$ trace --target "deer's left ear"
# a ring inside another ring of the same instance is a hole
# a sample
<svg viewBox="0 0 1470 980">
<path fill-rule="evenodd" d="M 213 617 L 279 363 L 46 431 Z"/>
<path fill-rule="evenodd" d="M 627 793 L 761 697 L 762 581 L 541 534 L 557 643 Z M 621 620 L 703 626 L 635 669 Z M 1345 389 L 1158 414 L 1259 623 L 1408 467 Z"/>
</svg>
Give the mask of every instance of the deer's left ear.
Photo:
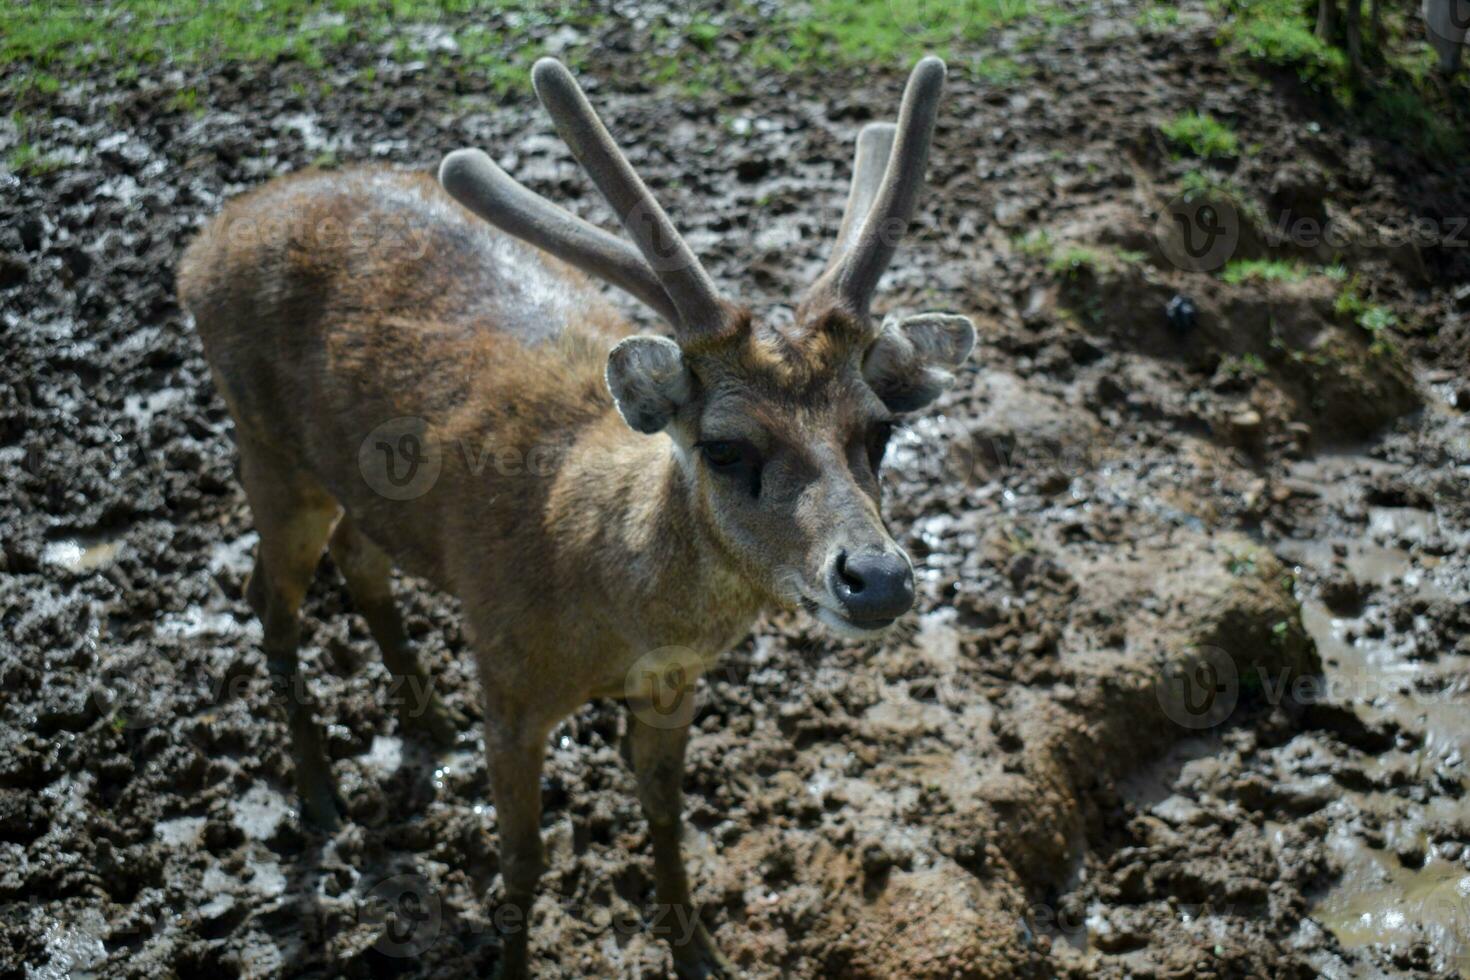
<svg viewBox="0 0 1470 980">
<path fill-rule="evenodd" d="M 927 406 L 954 383 L 953 371 L 969 357 L 975 342 L 975 328 L 967 316 L 939 313 L 923 313 L 901 319 L 890 315 L 865 356 L 863 371 L 867 383 L 892 412 L 910 412 Z"/>
</svg>

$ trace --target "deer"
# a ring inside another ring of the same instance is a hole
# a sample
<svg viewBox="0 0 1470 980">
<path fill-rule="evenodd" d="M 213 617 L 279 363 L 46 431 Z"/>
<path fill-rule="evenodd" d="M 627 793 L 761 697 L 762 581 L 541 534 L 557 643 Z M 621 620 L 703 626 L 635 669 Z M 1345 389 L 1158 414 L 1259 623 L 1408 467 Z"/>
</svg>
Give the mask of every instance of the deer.
<svg viewBox="0 0 1470 980">
<path fill-rule="evenodd" d="M 532 87 L 563 141 L 607 202 L 632 244 L 526 189 L 477 148 L 452 151 L 433 176 L 381 168 L 308 171 L 278 178 L 228 203 L 187 248 L 178 273 L 179 299 L 194 321 L 214 382 L 233 419 L 241 482 L 259 539 L 245 598 L 259 618 L 274 711 L 284 716 L 303 819 L 330 832 L 345 813 L 300 671 L 301 604 L 325 549 L 396 680 L 428 693 L 400 712 L 402 729 L 450 745 L 468 724 L 434 692 L 396 609 L 389 579 L 394 566 L 457 597 L 478 673 L 483 732 L 500 848 L 501 905 L 528 927 L 503 929 L 498 969 L 511 979 L 528 973 L 530 912 L 542 870 L 540 774 L 550 732 L 590 699 L 617 698 L 629 707 L 624 740 L 652 845 L 657 903 L 694 925 L 669 940 L 680 977 L 735 976 L 694 907 L 681 853 L 683 768 L 693 711 L 663 708 L 742 640 L 765 610 L 805 611 L 837 635 L 859 642 L 880 638 L 915 602 L 914 566 L 884 524 L 878 473 L 894 426 L 950 388 L 976 342 L 970 318 L 939 311 L 875 318 L 872 296 L 916 210 L 945 75 L 944 63 L 931 55 L 911 69 L 896 122 L 869 122 L 857 136 L 849 194 L 829 262 L 786 319 L 763 318 L 722 293 L 618 147 L 569 70 L 549 57 L 532 66 Z M 667 324 L 668 335 L 639 332 L 597 284 L 627 292 Z M 504 458 L 540 460 L 536 467 L 476 466 L 460 445 L 490 444 Z M 384 484 L 382 466 L 411 458 L 418 472 L 397 468 L 412 493 Z"/>
</svg>

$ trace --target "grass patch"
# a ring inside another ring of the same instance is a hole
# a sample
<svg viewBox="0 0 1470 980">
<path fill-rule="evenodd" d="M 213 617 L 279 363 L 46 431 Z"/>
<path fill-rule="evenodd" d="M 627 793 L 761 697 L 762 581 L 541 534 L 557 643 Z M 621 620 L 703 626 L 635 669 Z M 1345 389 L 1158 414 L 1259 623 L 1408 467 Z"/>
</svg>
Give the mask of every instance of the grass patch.
<svg viewBox="0 0 1470 980">
<path fill-rule="evenodd" d="M 1311 273 L 1306 267 L 1298 263 L 1275 260 L 1257 259 L 1230 261 L 1221 272 L 1221 279 L 1228 284 L 1237 285 L 1250 281 L 1267 282 L 1298 282 L 1308 278 Z"/>
<path fill-rule="evenodd" d="M 1340 85 L 1347 73 L 1348 63 L 1344 53 L 1316 36 L 1314 23 L 1307 15 L 1308 6 L 1295 0 L 1223 0 L 1216 9 L 1227 18 L 1220 31 L 1220 38 L 1234 53 L 1259 61 L 1294 69 L 1305 81 L 1330 87 Z"/>
<path fill-rule="evenodd" d="M 1377 334 L 1400 325 L 1396 314 L 1386 306 L 1369 302 L 1358 291 L 1356 280 L 1349 282 L 1336 299 L 1334 307 L 1339 314 L 1350 316 L 1357 325 L 1371 334 Z"/>
<path fill-rule="evenodd" d="M 1470 148 L 1470 140 L 1455 121 L 1458 112 L 1432 80 L 1434 57 L 1427 44 L 1416 5 L 1401 10 L 1386 4 L 1382 15 L 1383 42 L 1375 46 L 1364 9 L 1364 58 L 1372 78 L 1354 80 L 1345 51 L 1315 34 L 1315 5 L 1292 0 L 1214 0 L 1213 9 L 1223 19 L 1218 38 L 1232 55 L 1252 62 L 1289 69 L 1310 87 L 1322 92 L 1361 119 L 1367 131 L 1378 137 L 1410 146 L 1430 159 L 1457 160 Z"/>
<path fill-rule="evenodd" d="M 1181 15 L 1177 6 L 1155 3 L 1148 6 L 1135 16 L 1134 23 L 1141 29 L 1148 32 L 1159 33 L 1176 28 L 1181 22 Z"/>
<path fill-rule="evenodd" d="M 753 42 L 752 55 L 759 64 L 786 70 L 831 64 L 909 63 L 923 51 L 954 58 L 957 46 L 984 42 L 995 29 L 1053 9 L 1053 5 L 1034 0 L 953 0 L 944 4 L 927 0 L 812 0 L 799 15 L 785 8 L 767 32 Z"/>
<path fill-rule="evenodd" d="M 1160 129 L 1164 136 L 1177 147 L 1203 159 L 1237 157 L 1240 152 L 1239 139 L 1230 128 L 1207 114 L 1191 112 L 1178 116 L 1162 125 Z"/>
<path fill-rule="evenodd" d="M 455 56 L 478 66 L 503 65 L 536 37 L 563 23 L 590 33 L 604 15 L 589 4 L 546 5 L 529 0 L 502 0 L 489 10 L 475 0 L 211 0 L 206 4 L 175 0 L 115 0 L 106 4 L 85 0 L 51 0 L 41 3 L 10 3 L 0 3 L 0 58 L 32 67 L 20 89 L 46 91 L 51 75 L 103 65 L 120 69 L 142 65 L 296 61 L 313 68 L 325 67 L 330 51 L 355 43 L 392 43 L 394 57 L 404 60 L 443 55 Z M 531 60 L 516 65 L 517 82 L 523 83 Z M 454 43 L 452 52 L 437 47 L 446 34 Z"/>
<path fill-rule="evenodd" d="M 385 48 L 392 59 L 450 61 L 474 68 L 494 91 L 526 86 L 530 64 L 546 51 L 545 38 L 570 28 L 576 35 L 558 54 L 572 66 L 587 59 L 613 17 L 608 5 L 590 0 L 502 0 L 492 5 L 476 0 L 166 0 L 3 0 L 0 4 L 0 57 L 28 68 L 7 83 L 11 93 L 54 92 L 68 74 L 100 65 L 117 70 L 172 64 L 183 66 L 232 62 L 298 62 L 315 69 L 340 62 L 339 51 L 361 44 Z M 737 49 L 739 61 L 779 71 L 838 65 L 908 65 L 928 51 L 946 56 L 990 82 L 1002 83 L 1024 78 L 1028 71 L 1006 56 L 979 54 L 995 29 L 1027 19 L 1044 31 L 1076 19 L 1056 0 L 812 0 L 800 6 L 758 7 L 750 0 L 675 7 L 651 18 L 641 42 L 644 79 L 699 90 L 712 87 L 733 91 L 730 50 Z"/>
<path fill-rule="evenodd" d="M 1335 312 L 1352 318 L 1353 322 L 1367 333 L 1371 339 L 1368 353 L 1380 357 L 1396 358 L 1400 355 L 1391 335 L 1391 331 L 1401 328 L 1400 318 L 1389 308 L 1381 304 L 1372 303 L 1361 294 L 1357 277 L 1352 277 L 1346 284 L 1335 301 Z"/>
<path fill-rule="evenodd" d="M 1224 201 L 1255 228 L 1260 229 L 1267 228 L 1269 224 L 1264 210 L 1236 183 L 1221 177 L 1214 172 L 1194 169 L 1186 172 L 1181 179 L 1181 195 L 1188 203 L 1203 198 Z"/>
<path fill-rule="evenodd" d="M 1240 355 L 1226 355 L 1220 359 L 1217 370 L 1223 377 L 1246 379 L 1252 379 L 1266 376 L 1269 372 L 1268 366 L 1263 358 L 1254 352 L 1247 352 Z"/>
<path fill-rule="evenodd" d="M 5 158 L 6 167 L 13 173 L 34 177 L 53 172 L 64 166 L 64 161 L 53 155 L 44 153 L 28 142 L 22 142 L 12 149 Z"/>
<path fill-rule="evenodd" d="M 1054 274 L 1071 276 L 1084 268 L 1095 269 L 1106 263 L 1106 257 L 1100 250 L 1082 245 L 1070 244 L 1055 250 L 1048 261 L 1048 270 Z"/>
<path fill-rule="evenodd" d="M 1122 264 L 1135 264 L 1145 261 L 1146 255 L 1141 252 L 1104 246 L 1091 246 L 1078 243 L 1056 243 L 1045 229 L 1036 229 L 1012 240 L 1012 246 L 1023 255 L 1046 262 L 1048 271 L 1056 275 L 1072 276 L 1082 269 L 1104 269 Z"/>
<path fill-rule="evenodd" d="M 996 86 L 1001 86 L 1015 83 L 1031 76 L 1035 72 L 1030 66 L 1021 64 L 1008 57 L 995 55 L 979 57 L 970 63 L 969 67 L 972 74 L 980 80 Z"/>
</svg>

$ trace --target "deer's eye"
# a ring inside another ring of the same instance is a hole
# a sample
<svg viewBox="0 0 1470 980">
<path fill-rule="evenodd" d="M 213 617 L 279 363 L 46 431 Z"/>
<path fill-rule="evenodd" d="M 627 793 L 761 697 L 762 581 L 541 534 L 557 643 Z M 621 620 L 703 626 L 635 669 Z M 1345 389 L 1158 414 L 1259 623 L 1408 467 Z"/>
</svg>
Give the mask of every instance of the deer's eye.
<svg viewBox="0 0 1470 980">
<path fill-rule="evenodd" d="M 736 440 L 699 442 L 697 446 L 709 467 L 717 473 L 741 479 L 746 484 L 752 496 L 759 496 L 761 468 L 761 459 L 758 450 L 748 442 Z"/>
<path fill-rule="evenodd" d="M 700 443 L 699 447 L 710 466 L 718 470 L 730 468 L 742 462 L 745 457 L 742 443 L 734 441 L 713 441 Z"/>
<path fill-rule="evenodd" d="M 869 463 L 875 473 L 879 469 L 885 454 L 887 446 L 894 430 L 894 424 L 886 421 L 876 422 L 869 430 L 866 439 L 866 445 Z"/>
</svg>

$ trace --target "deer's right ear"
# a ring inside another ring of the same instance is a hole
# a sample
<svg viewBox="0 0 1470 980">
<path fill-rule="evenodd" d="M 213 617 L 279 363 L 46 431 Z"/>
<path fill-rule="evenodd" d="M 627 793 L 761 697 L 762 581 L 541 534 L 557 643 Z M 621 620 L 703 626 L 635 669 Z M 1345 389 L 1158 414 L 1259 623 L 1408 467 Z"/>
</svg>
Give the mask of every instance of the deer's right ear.
<svg viewBox="0 0 1470 980">
<path fill-rule="evenodd" d="M 680 407 L 687 403 L 693 395 L 694 381 L 677 344 L 665 338 L 652 336 L 633 336 L 620 341 L 609 354 L 606 372 L 606 382 L 619 412 L 630 427 L 642 433 L 653 433 L 664 430 Z"/>
</svg>

